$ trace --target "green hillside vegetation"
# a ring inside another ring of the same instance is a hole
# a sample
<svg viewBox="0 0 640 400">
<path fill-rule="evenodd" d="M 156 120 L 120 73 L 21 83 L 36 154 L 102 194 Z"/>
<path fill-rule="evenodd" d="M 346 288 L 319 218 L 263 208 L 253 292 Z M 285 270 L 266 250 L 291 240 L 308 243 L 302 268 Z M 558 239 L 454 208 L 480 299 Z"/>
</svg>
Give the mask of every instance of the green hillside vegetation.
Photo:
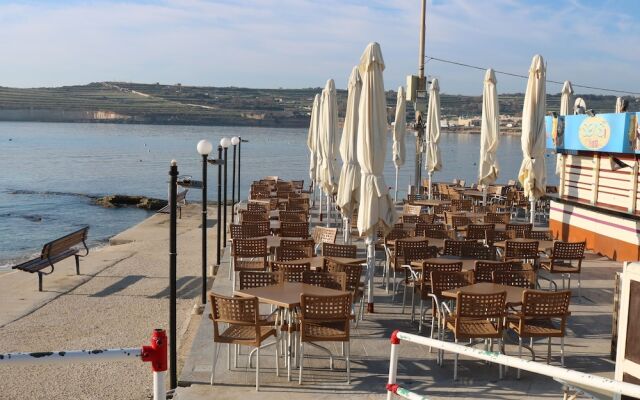
<svg viewBox="0 0 640 400">
<path fill-rule="evenodd" d="M 23 89 L 0 87 L 0 120 L 22 120 L 172 124 L 253 126 L 294 127 L 307 127 L 314 94 L 321 92 L 321 88 L 293 89 L 256 89 L 232 87 L 214 87 L 116 82 L 100 82 L 87 85 Z M 441 94 L 442 117 L 463 116 L 468 117 L 481 115 L 482 97 Z M 499 96 L 501 114 L 518 116 L 522 111 L 523 94 L 505 94 Z M 600 112 L 612 112 L 615 104 L 615 96 L 583 95 L 588 107 Z M 387 99 L 389 120 L 393 119 L 396 97 L 395 91 L 387 91 Z M 560 95 L 548 95 L 548 111 L 558 111 Z M 338 90 L 338 102 L 341 118 L 346 106 L 346 90 Z M 630 98 L 630 110 L 638 110 L 638 102 Z M 408 120 L 412 120 L 413 108 L 408 103 Z"/>
</svg>

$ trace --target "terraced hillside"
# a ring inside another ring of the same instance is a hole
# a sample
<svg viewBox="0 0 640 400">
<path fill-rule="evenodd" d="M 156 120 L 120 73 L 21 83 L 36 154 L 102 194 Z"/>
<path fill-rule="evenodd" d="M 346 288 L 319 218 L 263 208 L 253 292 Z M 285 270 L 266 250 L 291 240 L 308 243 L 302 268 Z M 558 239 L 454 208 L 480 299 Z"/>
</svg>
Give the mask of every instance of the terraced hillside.
<svg viewBox="0 0 640 400">
<path fill-rule="evenodd" d="M 0 120 L 90 122 L 110 122 L 164 124 L 225 125 L 250 126 L 307 127 L 313 97 L 321 88 L 295 89 L 257 89 L 230 87 L 207 87 L 195 86 L 114 82 L 101 82 L 80 86 L 22 89 L 0 87 Z M 441 103 L 443 116 L 475 116 L 481 113 L 481 97 L 442 94 Z M 519 115 L 522 109 L 523 94 L 506 94 L 499 97 L 501 114 Z M 613 111 L 615 96 L 585 95 L 586 104 L 600 113 Z M 394 91 L 388 91 L 387 96 L 389 119 L 393 119 L 396 96 Z M 552 111 L 559 109 L 559 95 L 549 95 L 547 108 Z M 338 90 L 338 101 L 341 117 L 346 107 L 346 91 Z M 631 110 L 638 110 L 638 104 L 635 100 L 631 102 Z M 412 107 L 408 104 L 408 116 L 411 120 Z"/>
</svg>

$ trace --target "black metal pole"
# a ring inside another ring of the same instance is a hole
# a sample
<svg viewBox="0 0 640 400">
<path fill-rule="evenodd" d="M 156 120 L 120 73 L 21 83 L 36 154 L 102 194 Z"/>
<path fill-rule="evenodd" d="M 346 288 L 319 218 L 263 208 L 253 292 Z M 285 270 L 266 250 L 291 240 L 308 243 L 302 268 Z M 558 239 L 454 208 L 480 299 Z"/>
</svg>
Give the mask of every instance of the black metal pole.
<svg viewBox="0 0 640 400">
<path fill-rule="evenodd" d="M 237 192 L 237 198 L 239 202 L 241 198 L 240 195 L 241 191 L 240 190 L 240 184 L 241 176 L 240 172 L 241 164 L 241 145 L 243 141 L 241 137 L 239 137 L 238 150 L 238 168 L 237 175 L 238 173 Z"/>
<path fill-rule="evenodd" d="M 206 305 L 207 276 L 207 231 L 206 233 L 207 225 L 207 181 L 208 155 L 202 155 L 202 221 L 202 283 L 201 304 Z"/>
<path fill-rule="evenodd" d="M 177 258 L 176 231 L 177 219 L 177 182 L 178 170 L 176 161 L 172 160 L 169 173 L 170 177 L 170 194 L 169 198 L 170 206 L 169 245 L 170 277 L 170 314 L 169 318 L 170 332 L 170 388 L 174 390 L 177 386 L 177 337 L 176 314 L 176 298 Z"/>
<path fill-rule="evenodd" d="M 236 189 L 236 145 L 233 145 L 233 157 L 232 178 L 232 215 L 231 222 L 233 223 L 235 219 L 235 213 L 236 195 L 235 197 Z M 237 200 L 239 203 L 239 198 Z"/>
<path fill-rule="evenodd" d="M 224 213 L 223 218 L 223 247 L 227 248 L 226 247 L 227 243 L 227 238 L 226 234 L 227 228 L 227 198 L 228 186 L 227 182 L 228 180 L 227 167 L 228 149 L 226 146 L 224 149 L 224 179 L 223 210 Z"/>
<path fill-rule="evenodd" d="M 221 200 L 222 192 L 222 167 L 219 162 L 222 157 L 222 147 L 218 145 L 218 180 L 217 189 L 218 193 L 217 200 L 217 242 L 216 265 L 220 267 L 221 251 L 221 238 L 222 240 L 221 231 L 221 222 L 222 218 L 221 214 L 222 208 Z"/>
</svg>

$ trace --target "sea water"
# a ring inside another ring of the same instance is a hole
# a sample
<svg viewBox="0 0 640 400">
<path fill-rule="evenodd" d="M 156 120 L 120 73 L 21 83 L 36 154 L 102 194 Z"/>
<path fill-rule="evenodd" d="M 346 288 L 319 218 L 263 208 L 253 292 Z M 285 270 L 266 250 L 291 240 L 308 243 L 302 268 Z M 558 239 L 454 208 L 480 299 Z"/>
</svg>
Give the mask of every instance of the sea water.
<svg viewBox="0 0 640 400">
<path fill-rule="evenodd" d="M 216 145 L 222 137 L 240 136 L 250 141 L 241 145 L 241 197 L 246 198 L 250 183 L 267 175 L 276 175 L 286 179 L 305 179 L 305 187 L 309 182 L 309 167 L 306 129 L 147 125 L 0 122 L 0 265 L 6 266 L 37 253 L 44 243 L 86 225 L 90 226 L 89 245 L 104 243 L 108 238 L 148 217 L 149 212 L 133 208 L 108 209 L 92 204 L 95 197 L 113 194 L 143 195 L 166 199 L 169 165 L 172 158 L 177 161 L 180 175 L 190 175 L 194 179 L 201 179 L 201 159 L 196 150 L 197 141 L 207 139 Z M 441 143 L 442 170 L 434 174 L 433 181 L 449 181 L 460 177 L 470 183 L 476 182 L 479 156 L 479 135 L 442 133 Z M 520 137 L 502 136 L 499 149 L 500 183 L 516 178 L 522 157 Z M 404 196 L 414 174 L 415 139 L 409 131 L 406 138 L 406 161 L 400 172 L 399 184 L 400 196 Z M 395 186 L 395 168 L 391 160 L 391 136 L 389 136 L 385 172 L 387 186 Z M 217 167 L 209 166 L 209 201 L 217 199 Z M 555 159 L 547 155 L 548 183 L 554 184 L 558 181 L 554 173 Z M 231 196 L 233 147 L 228 152 L 229 200 Z M 192 189 L 186 199 L 199 202 L 202 192 Z"/>
</svg>

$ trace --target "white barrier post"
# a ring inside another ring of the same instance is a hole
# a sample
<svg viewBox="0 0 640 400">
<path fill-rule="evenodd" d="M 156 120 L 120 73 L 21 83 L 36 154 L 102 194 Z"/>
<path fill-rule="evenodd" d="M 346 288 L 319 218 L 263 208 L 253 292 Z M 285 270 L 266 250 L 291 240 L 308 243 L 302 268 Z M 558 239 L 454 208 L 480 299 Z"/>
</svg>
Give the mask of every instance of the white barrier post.
<svg viewBox="0 0 640 400">
<path fill-rule="evenodd" d="M 391 342 L 391 348 L 389 370 L 389 374 L 387 386 L 387 400 L 392 400 L 392 393 L 396 392 L 398 386 L 396 383 L 397 372 L 398 354 L 398 348 L 400 341 L 397 337 L 397 330 L 392 333 L 390 340 Z"/>
</svg>

